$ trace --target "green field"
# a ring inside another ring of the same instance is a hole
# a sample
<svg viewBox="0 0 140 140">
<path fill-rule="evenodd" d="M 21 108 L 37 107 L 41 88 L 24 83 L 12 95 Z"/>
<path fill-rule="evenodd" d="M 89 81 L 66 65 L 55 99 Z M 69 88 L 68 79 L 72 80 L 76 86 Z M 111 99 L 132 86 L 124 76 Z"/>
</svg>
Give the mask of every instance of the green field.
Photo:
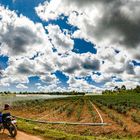
<svg viewBox="0 0 140 140">
<path fill-rule="evenodd" d="M 105 123 L 111 124 L 108 126 L 83 126 L 77 125 L 55 124 L 42 124 L 30 122 L 31 121 L 26 122 L 22 119 L 19 120 L 19 125 L 18 125 L 20 129 L 31 133 L 35 133 L 44 136 L 42 137 L 47 137 L 57 139 L 62 135 L 63 139 L 67 139 L 69 138 L 74 139 L 74 137 L 78 137 L 77 139 L 92 139 L 96 138 L 101 139 L 140 139 L 140 94 L 117 94 L 115 95 L 107 95 L 85 96 L 70 97 L 59 99 L 53 99 L 49 100 L 43 99 L 35 99 L 37 100 L 15 102 L 13 106 L 12 113 L 13 115 L 33 120 L 45 121 L 54 122 L 69 122 L 92 123 L 100 123 L 101 121 L 99 116 L 92 104 L 95 106 L 100 113 Z M 29 131 L 23 123 L 26 123 L 32 127 Z M 53 134 L 50 132 L 55 131 L 56 133 L 53 132 Z"/>
</svg>

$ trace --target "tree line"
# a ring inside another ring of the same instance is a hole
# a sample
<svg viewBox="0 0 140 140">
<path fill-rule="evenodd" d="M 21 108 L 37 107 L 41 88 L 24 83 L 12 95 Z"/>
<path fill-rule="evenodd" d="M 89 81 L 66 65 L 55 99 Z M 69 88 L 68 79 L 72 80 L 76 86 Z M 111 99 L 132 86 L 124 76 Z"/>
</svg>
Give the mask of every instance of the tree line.
<svg viewBox="0 0 140 140">
<path fill-rule="evenodd" d="M 32 94 L 36 94 L 41 95 L 39 94 L 44 95 L 85 95 L 85 92 L 79 92 L 75 91 L 67 92 L 27 92 L 29 91 L 21 92 L 23 91 L 19 92 L 15 92 L 5 91 L 4 92 L 0 92 L 1 96 L 2 95 L 17 94 L 23 95 Z"/>
<path fill-rule="evenodd" d="M 135 88 L 131 89 L 126 89 L 126 86 L 124 85 L 120 86 L 122 87 L 115 86 L 113 90 L 106 90 L 101 93 L 104 94 L 125 94 L 125 93 L 129 94 L 133 94 L 140 93 L 140 85 L 137 85 Z"/>
<path fill-rule="evenodd" d="M 24 95 L 31 94 L 36 94 L 41 95 L 39 94 L 46 95 L 84 95 L 89 93 L 87 92 L 88 93 L 84 92 L 71 91 L 69 92 L 30 92 L 26 91 L 22 92 L 23 91 L 19 92 L 15 92 L 5 91 L 4 92 L 0 92 L 0 95 L 9 95 L 13 94 L 11 95 L 16 94 Z M 132 89 L 126 89 L 126 86 L 124 85 L 120 86 L 122 87 L 115 86 L 113 90 L 105 90 L 101 93 L 104 95 L 113 94 L 124 94 L 126 93 L 131 94 L 140 93 L 140 85 L 137 85 L 136 88 Z"/>
</svg>

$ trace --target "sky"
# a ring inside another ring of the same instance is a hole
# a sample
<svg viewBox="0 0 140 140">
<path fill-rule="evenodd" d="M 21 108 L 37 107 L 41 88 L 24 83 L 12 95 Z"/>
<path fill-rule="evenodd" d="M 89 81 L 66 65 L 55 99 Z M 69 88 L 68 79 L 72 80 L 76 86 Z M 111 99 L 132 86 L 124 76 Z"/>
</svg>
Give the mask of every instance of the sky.
<svg viewBox="0 0 140 140">
<path fill-rule="evenodd" d="M 1 73 L 0 78 L 0 91 L 27 91 L 42 92 L 67 91 L 100 92 L 107 89 L 111 90 L 116 86 L 120 86 L 125 85 L 127 89 L 134 88 L 140 84 L 140 6 L 140 0 L 68 0 L 0 0 L 0 69 Z"/>
</svg>

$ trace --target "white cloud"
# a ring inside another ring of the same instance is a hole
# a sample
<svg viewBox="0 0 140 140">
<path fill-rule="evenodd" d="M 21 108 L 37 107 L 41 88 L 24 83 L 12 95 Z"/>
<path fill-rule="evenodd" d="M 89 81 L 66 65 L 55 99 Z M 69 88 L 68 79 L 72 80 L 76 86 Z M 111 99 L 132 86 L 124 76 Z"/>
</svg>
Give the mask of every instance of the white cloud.
<svg viewBox="0 0 140 140">
<path fill-rule="evenodd" d="M 28 89 L 28 87 L 22 84 L 18 84 L 16 87 L 20 89 Z"/>
<path fill-rule="evenodd" d="M 36 11 L 39 16 L 44 20 L 48 21 L 50 19 L 56 19 L 62 14 L 69 16 L 68 20 L 70 24 L 76 26 L 80 29 L 73 34 L 75 35 L 73 36 L 87 39 L 91 41 L 99 47 L 100 45 L 101 47 L 108 46 L 113 46 L 116 48 L 121 48 L 125 49 L 130 53 L 131 57 L 140 60 L 140 56 L 138 53 L 140 49 L 140 39 L 139 35 L 140 29 L 139 20 L 140 22 L 139 9 L 139 5 L 140 3 L 136 1 L 122 1 L 108 0 L 110 1 L 104 0 L 105 1 L 99 0 L 90 0 L 86 1 L 82 0 L 77 1 L 73 0 L 71 1 L 67 0 L 61 1 L 63 0 L 52 0 L 36 7 Z"/>
<path fill-rule="evenodd" d="M 0 50 L 0 54 L 5 55 L 7 55 L 9 59 L 8 63 L 8 67 L 2 72 L 2 78 L 0 79 L 1 85 L 8 85 L 14 83 L 29 83 L 28 77 L 35 76 L 41 76 L 41 79 L 43 79 L 42 77 L 46 75 L 46 73 L 50 73 L 55 71 L 53 60 L 55 57 L 52 50 L 52 44 L 51 44 L 47 35 L 44 28 L 41 23 L 35 23 L 26 17 L 21 15 L 19 16 L 13 11 L 8 10 L 10 9 L 5 9 L 4 7 L 0 6 L 0 18 L 1 16 L 0 25 L 0 39 L 1 45 Z"/>
<path fill-rule="evenodd" d="M 6 79 L 2 79 L 1 81 L 0 79 L 0 86 L 7 87 L 11 86 L 10 85 L 9 82 L 6 81 Z"/>
<path fill-rule="evenodd" d="M 96 87 L 93 85 L 88 84 L 87 81 L 86 81 L 83 79 L 76 79 L 72 77 L 71 76 L 69 80 L 68 81 L 69 85 L 69 89 L 70 91 L 74 91 L 83 92 L 81 91 L 90 92 L 95 92 L 97 88 L 98 87 Z"/>
<path fill-rule="evenodd" d="M 55 1 L 57 0 L 51 0 L 50 3 L 48 1 L 44 2 L 43 6 L 41 3 L 38 7 L 35 7 L 35 9 L 37 13 L 40 17 L 42 19 L 47 21 L 53 19 L 57 18 L 58 17 L 58 13 L 55 11 L 58 11 L 58 7 L 61 7 L 62 3 L 61 5 L 62 1 L 60 0 Z"/>
<path fill-rule="evenodd" d="M 50 52 L 51 50 L 51 44 L 49 44 L 49 40 L 42 25 L 43 24 L 37 23 L 36 24 L 30 20 L 26 17 L 21 15 L 18 17 L 15 12 L 11 11 L 0 6 L 0 18 L 1 16 L 0 25 L 0 41 L 1 43 L 0 54 L 4 54 L 9 56 L 12 57 L 33 57 L 38 52 L 42 53 L 42 52 L 46 51 Z M 44 47 L 46 44 L 47 41 L 47 47 Z"/>
<path fill-rule="evenodd" d="M 92 74 L 92 78 L 95 82 L 100 83 L 106 83 L 112 81 L 112 75 L 110 74 L 103 74 L 105 75 L 101 74 L 103 75 L 98 75 L 94 74 L 93 76 Z"/>
<path fill-rule="evenodd" d="M 72 25 L 77 26 L 80 30 L 75 31 L 71 37 L 67 34 L 65 34 L 60 30 L 58 26 L 51 25 L 47 27 L 49 34 L 50 38 L 52 39 L 52 43 L 59 53 L 67 53 L 60 56 L 56 56 L 53 62 L 55 63 L 55 68 L 63 71 L 66 75 L 70 77 L 68 82 L 71 88 L 75 88 L 79 89 L 79 82 L 83 88 L 88 89 L 94 89 L 86 81 L 74 79 L 75 83 L 73 85 L 71 81 L 74 77 L 82 77 L 91 76 L 97 82 L 106 82 L 106 86 L 113 82 L 118 83 L 111 77 L 115 76 L 119 79 L 122 79 L 123 83 L 130 85 L 131 82 L 134 81 L 134 85 L 138 83 L 139 67 L 136 68 L 131 61 L 132 59 L 136 59 L 140 60 L 139 49 L 140 51 L 140 39 L 139 34 L 140 28 L 139 23 L 140 19 L 139 12 L 139 5 L 135 1 L 131 2 L 110 0 L 86 0 L 88 1 L 82 0 L 77 1 L 73 0 L 69 1 L 69 0 L 52 0 L 49 2 L 47 1 L 43 4 L 41 4 L 37 7 L 35 9 L 39 17 L 43 20 L 48 21 L 51 19 L 56 19 L 63 14 L 68 16 L 68 23 Z M 77 54 L 70 52 L 73 48 L 73 43 L 70 37 L 83 38 L 91 42 L 96 45 L 97 50 L 97 54 L 95 55 L 89 53 L 83 54 Z M 100 76 L 94 75 L 93 72 L 98 72 L 102 74 Z M 70 47 L 64 47 L 68 45 Z M 116 50 L 120 52 L 118 54 Z"/>
<path fill-rule="evenodd" d="M 12 0 L 13 3 L 17 2 L 15 1 L 17 0 Z"/>
<path fill-rule="evenodd" d="M 135 72 L 137 77 L 139 78 L 140 76 L 140 66 L 136 66 L 138 67 L 135 67 Z"/>
<path fill-rule="evenodd" d="M 68 16 L 68 23 L 77 27 L 80 28 L 71 35 L 69 35 L 67 30 L 61 30 L 59 26 L 50 24 L 45 27 L 40 23 L 35 23 L 23 15 L 18 16 L 15 12 L 0 6 L 0 54 L 6 55 L 9 57 L 8 66 L 3 72 L 2 78 L 0 80 L 0 85 L 7 86 L 14 83 L 21 85 L 28 84 L 29 82 L 28 77 L 34 76 L 38 76 L 43 83 L 46 83 L 46 87 L 40 84 L 36 85 L 39 90 L 47 91 L 60 90 L 67 90 L 64 88 L 58 87 L 59 80 L 53 73 L 58 70 L 63 72 L 67 76 L 69 77 L 68 83 L 69 85 L 68 90 L 89 91 L 101 91 L 102 89 L 90 84 L 85 80 L 81 79 L 76 79 L 76 77 L 81 78 L 89 76 L 96 82 L 100 83 L 105 82 L 104 88 L 109 88 L 117 85 L 126 84 L 129 89 L 139 83 L 140 72 L 140 66 L 135 67 L 131 61 L 133 58 L 140 60 L 139 51 L 140 53 L 140 41 L 139 34 L 140 30 L 139 21 L 140 21 L 139 8 L 134 1 L 133 3 L 118 2 L 114 0 L 86 0 L 88 1 L 81 0 L 77 1 L 73 0 L 52 0 L 49 2 L 47 1 L 34 9 L 42 20 L 47 21 L 59 18 L 59 16 L 63 14 Z M 97 54 L 86 53 L 78 54 L 72 52 L 74 45 L 72 38 L 82 38 L 96 45 L 97 50 Z M 115 76 L 123 82 L 116 82 L 112 77 Z M 101 72 L 100 76 L 93 74 L 96 72 Z M 58 51 L 53 52 L 54 47 Z M 47 28 L 48 34 L 45 33 Z"/>
<path fill-rule="evenodd" d="M 104 89 L 108 89 L 109 91 L 109 89 L 113 90 L 116 85 L 121 88 L 123 84 L 124 85 L 125 85 L 127 89 L 135 88 L 139 83 L 140 82 L 129 81 L 126 81 L 122 82 L 109 82 L 104 85 Z"/>
<path fill-rule="evenodd" d="M 68 90 L 64 87 L 62 88 L 63 87 L 58 87 L 56 84 L 52 84 L 48 86 L 39 86 L 37 87 L 39 91 L 44 92 L 59 92 L 57 91 L 61 92 L 66 91 Z"/>
<path fill-rule="evenodd" d="M 66 34 L 65 34 L 61 31 L 59 26 L 55 25 L 50 25 L 45 28 L 48 30 L 48 35 L 51 40 L 52 43 L 54 47 L 57 51 L 57 52 L 61 54 L 66 53 L 67 53 L 73 49 L 74 42 L 70 37 L 70 35 Z"/>
<path fill-rule="evenodd" d="M 49 85 L 53 84 L 57 85 L 58 81 L 59 81 L 56 77 L 55 75 L 45 74 L 47 75 L 44 75 L 40 76 L 40 79 L 44 82 Z"/>
<path fill-rule="evenodd" d="M 55 63 L 59 69 L 60 70 L 64 72 L 67 76 L 81 77 L 85 76 L 85 77 L 90 75 L 93 73 L 91 72 L 99 71 L 100 69 L 100 65 L 101 65 L 100 61 L 97 56 L 90 53 L 79 54 L 73 53 L 72 52 L 67 56 L 60 56 L 56 59 Z"/>
</svg>

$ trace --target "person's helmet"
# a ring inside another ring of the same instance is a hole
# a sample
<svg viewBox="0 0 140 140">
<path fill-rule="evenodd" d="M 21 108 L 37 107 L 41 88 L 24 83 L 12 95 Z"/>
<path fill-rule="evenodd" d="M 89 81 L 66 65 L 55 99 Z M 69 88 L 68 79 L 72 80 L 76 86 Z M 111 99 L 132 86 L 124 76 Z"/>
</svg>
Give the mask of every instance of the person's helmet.
<svg viewBox="0 0 140 140">
<path fill-rule="evenodd" d="M 4 106 L 4 110 L 6 110 L 10 109 L 10 105 L 9 104 L 5 104 Z"/>
</svg>

